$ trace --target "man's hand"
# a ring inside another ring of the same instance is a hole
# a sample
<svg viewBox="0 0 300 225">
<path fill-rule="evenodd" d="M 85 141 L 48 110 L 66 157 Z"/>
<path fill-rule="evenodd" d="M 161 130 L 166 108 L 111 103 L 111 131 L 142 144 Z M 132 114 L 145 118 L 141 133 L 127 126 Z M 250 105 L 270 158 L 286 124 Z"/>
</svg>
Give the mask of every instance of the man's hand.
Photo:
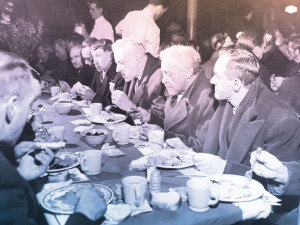
<svg viewBox="0 0 300 225">
<path fill-rule="evenodd" d="M 124 92 L 119 90 L 116 90 L 112 92 L 112 103 L 116 105 L 123 110 L 125 110 L 127 112 L 131 111 L 132 108 L 136 108 L 136 106 L 128 97 Z"/>
<path fill-rule="evenodd" d="M 83 99 L 88 101 L 92 101 L 96 94 L 90 87 L 83 85 L 81 87 L 77 89 L 77 94 Z"/>
<path fill-rule="evenodd" d="M 167 145 L 173 148 L 178 149 L 190 149 L 189 147 L 184 144 L 180 138 L 176 137 L 177 138 L 171 138 L 166 140 Z"/>
<path fill-rule="evenodd" d="M 46 172 L 48 168 L 50 163 L 54 157 L 53 151 L 48 148 L 45 149 L 36 151 L 40 151 L 34 155 L 30 154 L 27 154 L 23 156 L 20 160 L 19 165 L 17 168 L 17 170 L 22 177 L 27 181 L 35 179 Z"/>
<path fill-rule="evenodd" d="M 62 91 L 63 92 L 67 92 L 71 93 L 71 88 L 67 82 L 63 81 L 59 81 L 59 85 Z"/>
<path fill-rule="evenodd" d="M 142 123 L 146 123 L 150 121 L 150 112 L 147 111 L 147 110 L 140 107 L 136 107 L 138 108 L 131 109 L 133 110 L 129 112 L 129 115 L 134 119 L 140 119 Z"/>
<path fill-rule="evenodd" d="M 139 130 L 139 134 L 143 136 L 148 137 L 148 132 L 152 130 L 162 130 L 163 132 L 163 129 L 157 125 L 153 124 L 143 124 L 140 128 Z"/>
<path fill-rule="evenodd" d="M 199 153 L 195 155 L 193 159 L 194 161 L 194 163 L 198 170 L 199 170 L 202 172 L 210 174 L 223 174 L 226 165 L 226 161 L 215 155 L 210 154 L 206 153 Z"/>
<path fill-rule="evenodd" d="M 282 163 L 273 155 L 266 151 L 263 151 L 259 154 L 255 151 L 251 153 L 251 155 L 250 162 L 252 166 L 253 170 L 257 175 L 268 179 L 272 179 L 279 183 L 286 184 L 288 180 L 288 168 Z"/>
<path fill-rule="evenodd" d="M 107 209 L 106 204 L 103 198 L 99 196 L 97 192 L 94 189 L 90 188 L 88 189 L 84 189 L 81 191 L 79 199 L 74 211 L 74 212 L 78 212 L 83 214 L 89 218 L 90 219 L 94 221 L 98 219 L 104 215 Z"/>
<path fill-rule="evenodd" d="M 18 160 L 20 159 L 25 155 L 35 149 L 39 149 L 39 145 L 35 142 L 28 141 L 24 141 L 22 142 L 21 142 L 14 147 L 14 151 L 16 159 Z"/>
</svg>

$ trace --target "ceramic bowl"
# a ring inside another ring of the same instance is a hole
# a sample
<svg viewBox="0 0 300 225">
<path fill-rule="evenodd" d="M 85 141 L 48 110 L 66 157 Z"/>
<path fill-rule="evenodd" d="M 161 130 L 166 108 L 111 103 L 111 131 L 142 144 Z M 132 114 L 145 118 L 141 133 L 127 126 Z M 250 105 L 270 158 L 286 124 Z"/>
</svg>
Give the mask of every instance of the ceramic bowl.
<svg viewBox="0 0 300 225">
<path fill-rule="evenodd" d="M 70 113 L 71 109 L 72 111 L 73 104 L 71 103 L 66 103 L 58 102 L 54 104 L 53 105 L 53 106 L 59 114 L 66 114 Z"/>
<path fill-rule="evenodd" d="M 108 131 L 101 129 L 89 129 L 91 130 L 86 130 L 82 132 L 81 133 L 86 143 L 90 145 L 99 145 L 103 143 L 107 136 L 108 132 Z"/>
</svg>

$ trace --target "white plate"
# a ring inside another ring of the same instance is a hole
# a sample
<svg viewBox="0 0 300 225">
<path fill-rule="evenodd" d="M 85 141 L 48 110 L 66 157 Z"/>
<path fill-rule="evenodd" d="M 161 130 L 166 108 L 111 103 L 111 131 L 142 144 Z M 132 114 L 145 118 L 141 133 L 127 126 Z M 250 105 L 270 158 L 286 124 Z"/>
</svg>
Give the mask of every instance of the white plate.
<svg viewBox="0 0 300 225">
<path fill-rule="evenodd" d="M 99 115 L 91 117 L 87 117 L 89 121 L 93 122 L 91 123 L 104 124 L 114 124 L 119 123 L 125 120 L 126 118 L 126 116 L 121 114 L 117 114 L 113 113 L 114 120 L 112 121 L 107 121 L 112 118 L 111 117 L 109 114 L 103 111 L 101 111 L 103 112 Z"/>
<path fill-rule="evenodd" d="M 251 179 L 249 183 L 249 179 L 243 176 L 227 174 L 223 174 L 221 175 L 214 175 L 209 178 L 213 181 L 214 181 L 219 184 L 219 189 L 220 195 L 219 199 L 220 201 L 229 202 L 237 202 L 250 201 L 258 198 L 262 196 L 264 192 L 264 188 L 262 184 L 261 185 L 258 181 Z"/>
<path fill-rule="evenodd" d="M 75 184 L 73 185 L 67 186 L 56 189 L 52 191 L 45 195 L 41 203 L 42 207 L 49 211 L 54 212 L 52 213 L 70 214 L 74 213 L 74 209 L 76 204 L 77 204 L 78 197 L 76 193 L 79 188 L 89 187 L 92 188 L 98 192 L 103 197 L 106 202 L 106 204 L 109 204 L 112 200 L 114 195 L 112 190 L 109 188 L 105 186 L 97 184 Z"/>
<path fill-rule="evenodd" d="M 192 163 L 182 163 L 181 165 L 175 166 L 158 165 L 157 166 L 158 168 L 171 169 L 181 169 L 193 166 L 195 165 Z"/>
<path fill-rule="evenodd" d="M 57 169 L 51 169 L 51 168 L 47 170 L 47 173 L 55 173 L 64 171 L 75 167 L 79 165 L 80 163 L 80 159 L 81 155 L 78 153 L 62 152 L 61 153 L 57 153 L 62 155 L 65 154 L 72 155 L 76 157 L 77 159 L 77 161 L 72 164 L 72 165 Z"/>
</svg>

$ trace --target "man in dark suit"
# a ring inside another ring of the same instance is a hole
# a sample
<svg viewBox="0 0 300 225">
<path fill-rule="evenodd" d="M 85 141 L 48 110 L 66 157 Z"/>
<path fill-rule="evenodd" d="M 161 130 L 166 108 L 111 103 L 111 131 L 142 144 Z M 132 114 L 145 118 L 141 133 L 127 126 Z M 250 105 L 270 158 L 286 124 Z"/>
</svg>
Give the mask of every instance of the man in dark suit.
<svg viewBox="0 0 300 225">
<path fill-rule="evenodd" d="M 92 101 L 93 102 L 101 103 L 105 107 L 112 104 L 111 99 L 110 83 L 114 83 L 114 89 L 122 89 L 124 82 L 124 80 L 121 76 L 117 74 L 116 69 L 116 65 L 113 58 L 113 54 L 111 46 L 112 42 L 107 39 L 102 39 L 95 42 L 91 45 L 91 52 L 96 69 L 92 83 L 91 88 L 83 85 L 77 92 L 83 99 Z"/>
<path fill-rule="evenodd" d="M 127 38 L 116 41 L 112 46 L 116 63 L 117 63 L 117 72 L 120 72 L 126 82 L 131 82 L 129 90 L 127 94 L 123 91 L 115 90 L 112 94 L 112 102 L 126 112 L 130 112 L 132 109 L 141 108 L 145 110 L 150 111 L 154 99 L 163 94 L 162 75 L 160 68 L 160 60 L 147 53 L 142 43 L 135 39 Z"/>
<path fill-rule="evenodd" d="M 40 87 L 38 81 L 34 79 L 31 73 L 31 68 L 26 61 L 14 54 L 0 51 L 0 82 L 2 86 L 0 90 L 0 167 L 0 223 L 16 225 L 23 224 L 41 224 L 41 221 L 37 218 L 42 216 L 38 214 L 38 205 L 33 191 L 28 181 L 35 179 L 46 172 L 50 163 L 54 156 L 53 152 L 47 148 L 33 154 L 31 151 L 40 148 L 36 142 L 22 142 L 15 147 L 15 154 L 18 159 L 19 163 L 16 167 L 10 163 L 6 156 L 7 152 L 12 150 L 22 132 L 32 105 L 37 97 L 40 95 Z M 99 224 L 99 221 L 95 221 L 105 214 L 106 208 L 105 201 L 97 193 L 91 189 L 86 189 L 81 193 L 73 215 L 71 215 L 66 224 Z"/>
<path fill-rule="evenodd" d="M 298 149 L 300 141 L 300 122 L 295 113 L 289 106 L 282 102 L 271 92 L 266 87 L 258 78 L 260 69 L 258 60 L 253 54 L 245 50 L 239 49 L 233 49 L 225 52 L 218 60 L 214 69 L 214 75 L 210 82 L 215 85 L 215 98 L 220 101 L 218 108 L 210 122 L 207 135 L 203 147 L 198 149 L 201 153 L 197 154 L 195 158 L 195 164 L 200 171 L 211 173 L 227 173 L 244 175 L 246 171 L 250 169 L 250 154 L 260 146 L 266 151 L 270 152 L 283 161 L 299 160 L 300 156 Z"/>
</svg>

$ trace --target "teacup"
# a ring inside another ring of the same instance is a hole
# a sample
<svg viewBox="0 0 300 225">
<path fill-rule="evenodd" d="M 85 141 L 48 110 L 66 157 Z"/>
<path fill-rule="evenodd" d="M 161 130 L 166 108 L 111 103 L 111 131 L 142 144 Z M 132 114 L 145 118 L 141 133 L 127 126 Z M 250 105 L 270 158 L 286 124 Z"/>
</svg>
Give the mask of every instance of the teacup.
<svg viewBox="0 0 300 225">
<path fill-rule="evenodd" d="M 86 174 L 91 175 L 99 174 L 101 171 L 101 165 L 102 155 L 102 151 L 98 150 L 87 150 L 83 152 L 83 155 L 80 162 L 81 168 Z"/>
<path fill-rule="evenodd" d="M 90 111 L 90 116 L 95 116 L 101 114 L 102 108 L 102 104 L 100 103 L 92 103 L 92 105 L 91 103 L 89 107 Z"/>
<path fill-rule="evenodd" d="M 53 134 L 59 139 L 61 140 L 59 141 L 64 141 L 64 134 L 65 128 L 62 126 L 54 126 L 49 128 L 49 132 Z"/>
<path fill-rule="evenodd" d="M 66 92 L 62 92 L 64 93 L 60 93 L 59 96 L 59 100 L 65 101 L 70 100 L 70 93 Z"/>
<path fill-rule="evenodd" d="M 187 181 L 187 190 L 188 196 L 189 206 L 192 211 L 199 212 L 204 212 L 208 210 L 209 210 L 209 206 L 212 206 L 217 204 L 219 200 L 219 195 L 218 191 L 217 186 L 212 183 L 208 178 L 194 178 Z"/>
<path fill-rule="evenodd" d="M 61 87 L 55 86 L 50 88 L 51 96 L 52 97 L 53 97 L 57 96 L 60 92 L 60 88 Z"/>
<path fill-rule="evenodd" d="M 43 89 L 47 87 L 49 86 L 47 85 L 49 85 L 47 81 L 42 80 L 40 84 L 41 89 Z"/>
<path fill-rule="evenodd" d="M 118 128 L 113 131 L 112 136 L 114 140 L 115 141 L 119 144 L 121 145 L 124 144 L 128 144 L 129 142 L 130 130 L 130 126 L 126 124 L 127 125 L 122 126 Z"/>
<path fill-rule="evenodd" d="M 160 130 L 152 130 L 148 132 L 148 143 L 150 148 L 161 149 L 163 147 L 164 143 L 164 131 Z"/>
<path fill-rule="evenodd" d="M 138 207 L 143 204 L 145 200 L 145 196 L 147 188 L 147 182 L 146 178 L 139 176 L 129 176 L 122 179 L 123 189 L 124 200 L 126 204 L 131 205 Z"/>
</svg>

